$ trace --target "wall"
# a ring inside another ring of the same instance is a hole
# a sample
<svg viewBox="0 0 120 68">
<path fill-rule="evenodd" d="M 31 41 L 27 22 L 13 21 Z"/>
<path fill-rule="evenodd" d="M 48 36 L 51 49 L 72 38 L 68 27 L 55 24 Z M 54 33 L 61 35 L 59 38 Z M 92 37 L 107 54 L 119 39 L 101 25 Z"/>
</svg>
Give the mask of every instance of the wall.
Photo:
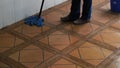
<svg viewBox="0 0 120 68">
<path fill-rule="evenodd" d="M 39 12 L 40 7 L 42 0 L 1 0 L 0 5 L 0 28 L 1 28 L 14 23 L 27 17 L 34 14 Z M 45 0 L 45 3 L 43 9 L 44 10 L 54 6 L 63 2 L 67 0 Z"/>
</svg>

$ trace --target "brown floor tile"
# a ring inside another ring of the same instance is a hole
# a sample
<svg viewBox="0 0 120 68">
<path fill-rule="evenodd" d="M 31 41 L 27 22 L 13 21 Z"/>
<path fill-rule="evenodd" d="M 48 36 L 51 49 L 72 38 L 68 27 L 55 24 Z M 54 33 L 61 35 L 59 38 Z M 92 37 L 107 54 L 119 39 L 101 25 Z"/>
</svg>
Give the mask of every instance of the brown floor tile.
<svg viewBox="0 0 120 68">
<path fill-rule="evenodd" d="M 101 34 L 98 34 L 94 36 L 93 39 L 97 40 L 98 41 L 103 42 L 103 40 Z"/>
<path fill-rule="evenodd" d="M 49 67 L 47 68 L 77 68 L 75 67 L 79 68 L 83 68 L 79 66 L 73 63 L 72 63 L 69 61 L 62 59 L 61 59 L 59 60 L 55 63 Z M 63 62 L 64 62 L 64 63 L 63 64 Z"/>
<path fill-rule="evenodd" d="M 1 53 L 11 48 L 0 48 L 0 53 Z"/>
<path fill-rule="evenodd" d="M 38 50 L 41 49 L 33 45 L 29 45 L 29 46 L 23 49 L 28 50 Z"/>
<path fill-rule="evenodd" d="M 1 62 L 0 63 L 0 68 L 12 68 L 6 64 L 5 64 Z"/>
<path fill-rule="evenodd" d="M 68 14 L 70 11 L 71 4 L 70 3 L 66 5 L 65 6 L 60 8 L 60 10 L 61 10 L 66 14 Z"/>
<path fill-rule="evenodd" d="M 11 57 L 11 58 L 19 62 L 20 62 L 20 51 L 15 53 L 9 56 Z M 28 50 L 34 50 L 32 51 L 37 50 L 39 50 L 39 48 L 33 45 L 31 45 L 23 49 L 30 51 Z"/>
<path fill-rule="evenodd" d="M 120 29 L 120 20 L 118 20 L 118 21 L 112 24 L 111 26 L 115 27 L 116 28 Z"/>
<path fill-rule="evenodd" d="M 18 62 L 20 61 L 20 52 L 17 52 L 9 56 L 11 58 Z"/>
<path fill-rule="evenodd" d="M 80 26 L 74 26 L 73 24 L 72 28 L 74 32 L 75 31 L 77 33 L 81 34 L 85 36 L 97 29 L 99 26 L 94 24 L 88 23 Z"/>
<path fill-rule="evenodd" d="M 101 32 L 102 37 L 104 42 L 109 44 L 118 48 L 119 46 L 120 48 L 119 44 L 120 46 L 120 40 L 119 42 L 120 38 L 120 32 L 114 30 L 108 29 L 104 30 Z"/>
<path fill-rule="evenodd" d="M 24 41 L 18 38 L 15 38 L 15 43 L 14 41 L 15 47 L 20 44 L 24 42 Z"/>
<path fill-rule="evenodd" d="M 57 12 L 55 9 L 55 11 L 48 14 L 44 16 L 45 22 L 45 23 L 49 23 L 55 25 L 57 25 L 61 23 L 62 22 L 58 22 L 60 21 L 60 17 L 64 16 L 62 15 L 64 14 Z"/>
<path fill-rule="evenodd" d="M 86 62 L 90 63 L 96 66 L 104 60 L 86 60 Z"/>
<path fill-rule="evenodd" d="M 23 64 L 29 68 L 34 68 L 40 63 L 21 63 Z"/>
<path fill-rule="evenodd" d="M 82 59 L 89 63 L 94 65 L 98 65 L 100 63 L 113 52 L 106 49 L 98 47 L 97 45 L 86 42 L 86 43 L 82 45 L 78 48 L 69 54 L 76 57 L 80 59 Z"/>
<path fill-rule="evenodd" d="M 112 64 L 107 67 L 108 68 L 115 68 L 117 67 L 113 64 Z"/>
<path fill-rule="evenodd" d="M 104 24 L 108 22 L 108 21 L 112 19 L 113 16 L 108 13 L 109 12 L 104 11 L 100 11 L 96 10 L 97 11 L 93 11 L 92 18 L 97 21 Z"/>
<path fill-rule="evenodd" d="M 69 36 L 67 35 L 50 35 L 49 37 L 49 41 L 50 45 L 69 45 L 70 43 Z"/>
<path fill-rule="evenodd" d="M 95 6 L 105 1 L 106 0 L 93 0 L 92 3 L 93 1 L 93 6 Z"/>
<path fill-rule="evenodd" d="M 0 47 L 7 47 L 5 48 L 9 47 L 13 47 L 14 46 L 15 36 L 11 35 L 7 33 L 2 33 L 4 34 L 0 34 L 0 39 L 1 37 L 0 42 L 1 46 Z"/>
<path fill-rule="evenodd" d="M 56 6 L 45 11 L 44 16 L 43 15 L 45 25 L 41 27 L 31 26 L 26 25 L 23 21 L 20 21 L 20 22 L 7 27 L 3 29 L 0 29 L 0 68 L 10 68 L 9 65 L 22 66 L 22 67 L 26 66 L 28 68 L 41 68 L 41 66 L 43 66 L 42 68 L 91 68 L 97 68 L 100 66 L 103 68 L 118 68 L 120 67 L 119 50 L 117 50 L 120 46 L 120 24 L 119 15 L 110 11 L 110 4 L 108 0 L 93 0 L 92 18 L 90 22 L 83 25 L 75 25 L 71 24 L 71 22 L 66 23 L 62 23 L 60 20 L 61 17 L 66 16 L 70 11 L 71 3 L 70 1 L 61 5 Z M 6 60 L 4 64 L 1 58 L 1 57 Z M 42 46 L 45 44 L 47 46 Z M 103 67 L 104 65 L 108 67 Z M 12 62 L 14 63 L 12 65 L 11 61 Z M 87 36 L 87 40 L 86 38 L 85 36 Z M 118 57 L 118 59 L 115 58 Z M 116 51 L 111 51 L 114 50 Z"/>
<path fill-rule="evenodd" d="M 13 35 L 6 33 L 0 33 L 0 52 L 3 52 L 7 50 L 20 44 L 24 42 L 22 39 L 20 39 Z"/>
<path fill-rule="evenodd" d="M 108 66 L 108 67 L 113 68 L 119 68 L 120 66 L 120 56 L 119 58 L 109 65 Z"/>
<path fill-rule="evenodd" d="M 71 35 L 69 35 L 70 39 L 70 43 L 72 44 L 78 41 L 78 38 L 75 37 Z"/>
<path fill-rule="evenodd" d="M 24 24 L 22 25 L 21 25 L 18 27 L 14 29 L 16 31 L 25 35 L 30 36 L 28 37 L 33 37 L 39 34 L 40 33 L 45 31 L 49 29 L 51 27 L 46 26 L 46 25 L 42 27 L 30 26 Z"/>
<path fill-rule="evenodd" d="M 42 62 L 43 60 L 43 55 L 41 50 L 23 50 L 21 51 L 20 52 L 20 62 Z"/>
<path fill-rule="evenodd" d="M 91 33 L 92 32 L 94 32 L 98 27 L 99 29 L 99 26 L 91 23 L 87 23 L 83 25 L 76 25 L 66 24 L 64 27 L 65 29 L 73 31 L 77 33 L 85 36 Z M 92 20 L 91 22 L 93 22 Z"/>
<path fill-rule="evenodd" d="M 70 46 L 68 45 L 72 44 L 78 40 L 77 38 L 71 35 L 65 34 L 59 31 L 57 31 L 51 34 L 46 38 L 39 40 L 42 42 L 55 48 L 60 50 L 65 49 L 63 48 Z"/>
<path fill-rule="evenodd" d="M 101 10 L 108 11 L 110 10 L 110 3 L 109 3 L 105 5 L 100 8 Z"/>
<path fill-rule="evenodd" d="M 9 56 L 11 57 L 11 58 L 18 62 L 20 62 L 24 65 L 30 68 L 33 68 L 37 65 L 48 59 L 53 56 L 53 54 L 44 50 L 37 47 L 33 45 L 31 45 L 27 47 L 22 50 L 19 51 L 21 52 L 17 52 Z"/>
<path fill-rule="evenodd" d="M 68 30 L 72 30 L 72 26 L 74 26 L 70 23 L 71 24 L 64 24 L 64 28 Z M 68 21 L 68 23 L 69 23 L 69 22 Z"/>
</svg>

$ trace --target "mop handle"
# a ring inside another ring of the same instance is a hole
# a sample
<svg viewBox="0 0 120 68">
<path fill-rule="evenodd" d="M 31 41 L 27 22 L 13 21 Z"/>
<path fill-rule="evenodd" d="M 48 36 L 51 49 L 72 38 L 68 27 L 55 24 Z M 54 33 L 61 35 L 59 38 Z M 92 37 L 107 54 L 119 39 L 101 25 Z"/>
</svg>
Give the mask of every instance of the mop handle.
<svg viewBox="0 0 120 68">
<path fill-rule="evenodd" d="M 42 0 L 41 9 L 40 7 L 39 17 L 41 17 L 42 9 L 44 4 L 44 0 Z"/>
</svg>

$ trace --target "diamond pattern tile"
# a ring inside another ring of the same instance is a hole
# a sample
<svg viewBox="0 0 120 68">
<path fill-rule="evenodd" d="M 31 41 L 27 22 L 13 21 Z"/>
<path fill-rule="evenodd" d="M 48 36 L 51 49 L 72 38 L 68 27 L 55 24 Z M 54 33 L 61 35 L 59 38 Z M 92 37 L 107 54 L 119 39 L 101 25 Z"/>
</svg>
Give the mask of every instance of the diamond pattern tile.
<svg viewBox="0 0 120 68">
<path fill-rule="evenodd" d="M 83 25 L 76 25 L 78 26 L 74 25 L 70 25 L 72 24 L 65 25 L 65 27 L 64 28 L 68 30 L 71 30 L 77 33 L 85 36 L 91 33 L 92 32 L 94 32 L 98 27 L 99 29 L 99 26 L 91 23 L 87 23 Z M 92 22 L 92 21 L 91 20 L 91 22 Z"/>
<path fill-rule="evenodd" d="M 52 12 L 44 16 L 45 22 L 56 25 L 60 24 L 62 22 L 58 22 L 60 21 L 60 17 L 62 17 L 64 15 L 56 11 L 53 12 Z"/>
<path fill-rule="evenodd" d="M 71 4 L 67 4 L 65 7 L 61 7 L 60 10 L 64 11 L 65 14 L 66 12 L 66 16 L 70 11 Z M 58 7 L 58 9 L 59 9 L 59 8 Z"/>
<path fill-rule="evenodd" d="M 9 49 L 10 48 L 0 48 L 0 53 L 1 53 Z"/>
<path fill-rule="evenodd" d="M 41 63 L 43 60 L 43 56 L 41 52 L 43 51 L 37 50 L 23 50 L 21 51 L 20 52 L 20 62 L 24 63 L 23 64 L 28 62 L 29 64 L 29 62 L 31 63 L 38 62 L 36 63 Z M 41 59 L 40 60 L 40 58 L 41 58 Z"/>
<path fill-rule="evenodd" d="M 104 24 L 108 22 L 113 16 L 109 14 L 107 13 L 109 12 L 105 12 L 96 10 L 97 11 L 93 11 L 92 18 L 97 21 Z"/>
<path fill-rule="evenodd" d="M 108 64 L 108 68 L 119 68 L 120 67 L 119 63 L 120 65 L 120 57 L 118 57 L 118 59 L 114 61 L 114 62 L 109 65 Z"/>
<path fill-rule="evenodd" d="M 105 1 L 106 0 L 92 0 L 93 4 L 93 6 L 96 6 L 101 3 Z"/>
<path fill-rule="evenodd" d="M 20 52 L 17 52 L 9 56 L 11 58 L 18 62 L 20 61 Z"/>
<path fill-rule="evenodd" d="M 75 31 L 75 32 L 83 35 L 87 35 L 97 29 L 99 26 L 94 24 L 87 23 L 87 24 L 80 26 L 72 26 L 73 31 Z"/>
<path fill-rule="evenodd" d="M 77 48 L 73 51 L 69 54 L 71 55 L 74 56 L 77 58 L 82 59 L 89 63 L 94 65 L 98 65 L 100 63 L 113 52 L 111 51 L 97 46 L 97 45 L 89 43 L 90 42 L 86 42 L 86 43 L 82 45 L 78 48 Z"/>
<path fill-rule="evenodd" d="M 8 66 L 8 65 L 1 62 L 0 63 L 0 68 L 10 68 L 10 66 Z"/>
<path fill-rule="evenodd" d="M 33 26 L 29 26 L 24 24 L 22 25 L 21 25 L 18 27 L 14 29 L 16 31 L 25 35 L 30 36 L 28 37 L 33 37 L 41 33 L 42 32 L 43 32 L 49 29 L 51 27 L 45 26 L 39 27 Z"/>
<path fill-rule="evenodd" d="M 93 3 L 92 18 L 90 22 L 82 25 L 75 25 L 70 22 L 64 23 L 60 21 L 60 18 L 67 15 L 70 11 L 71 1 L 66 2 L 51 8 L 44 11 L 43 12 L 44 23 L 46 23 L 41 27 L 31 26 L 25 25 L 23 20 L 17 23 L 8 26 L 2 29 L 0 29 L 0 68 L 12 68 L 8 65 L 13 65 L 17 66 L 14 68 L 24 68 L 24 66 L 28 68 L 119 68 L 120 66 L 120 62 L 119 58 L 120 54 L 119 50 L 120 44 L 120 25 L 119 14 L 110 11 L 110 2 L 107 0 L 92 0 Z M 41 45 L 41 44 L 45 44 L 46 45 Z M 116 50 L 113 49 L 117 48 L 116 49 Z M 118 59 L 115 58 L 118 57 Z M 83 36 L 82 38 L 80 37 Z"/>
<path fill-rule="evenodd" d="M 120 38 L 120 32 L 114 30 L 108 29 L 103 30 L 101 33 L 100 33 L 94 37 L 94 38 L 99 35 L 101 34 L 101 38 L 99 38 L 104 40 L 102 42 L 109 44 L 117 48 L 119 48 L 120 46 L 119 47 L 120 43 L 120 40 L 119 42 Z M 97 39 L 97 38 L 96 37 L 96 39 Z"/>
<path fill-rule="evenodd" d="M 22 63 L 24 65 L 28 67 L 34 67 L 40 63 L 41 63 L 46 60 L 53 56 L 53 54 L 44 50 L 37 47 L 33 45 L 31 45 L 27 47 L 22 50 L 20 50 L 20 51 L 15 53 L 9 56 L 12 58 L 17 61 Z"/>
<path fill-rule="evenodd" d="M 0 39 L 1 37 L 0 42 L 1 46 L 0 47 L 7 47 L 5 48 L 9 47 L 13 47 L 14 45 L 15 37 L 12 35 L 5 33 L 1 34 L 0 35 Z"/>
<path fill-rule="evenodd" d="M 111 26 L 115 27 L 116 28 L 120 29 L 120 20 L 118 20 L 118 21 L 112 24 Z"/>
<path fill-rule="evenodd" d="M 103 39 L 101 34 L 98 34 L 92 38 L 96 40 L 98 41 L 103 42 Z"/>
<path fill-rule="evenodd" d="M 82 67 L 75 64 L 71 62 L 64 59 L 61 59 L 59 60 L 55 63 L 49 67 L 47 68 L 82 68 Z M 63 62 L 64 62 L 64 63 L 63 64 Z"/>
<path fill-rule="evenodd" d="M 20 44 L 24 42 L 24 40 L 20 39 L 13 35 L 6 33 L 0 33 L 0 52 L 3 52 L 7 50 Z"/>
<path fill-rule="evenodd" d="M 110 3 L 107 4 L 100 8 L 103 10 L 108 10 L 106 11 L 110 10 Z"/>
<path fill-rule="evenodd" d="M 108 68 L 116 68 L 115 64 L 112 64 L 107 67 Z"/>
<path fill-rule="evenodd" d="M 39 40 L 42 42 L 55 48 L 61 50 L 67 47 L 71 44 L 72 44 L 78 40 L 77 38 L 71 35 L 62 33 L 63 32 L 56 31 L 58 32 L 55 32 L 50 35 L 46 38 Z"/>
</svg>

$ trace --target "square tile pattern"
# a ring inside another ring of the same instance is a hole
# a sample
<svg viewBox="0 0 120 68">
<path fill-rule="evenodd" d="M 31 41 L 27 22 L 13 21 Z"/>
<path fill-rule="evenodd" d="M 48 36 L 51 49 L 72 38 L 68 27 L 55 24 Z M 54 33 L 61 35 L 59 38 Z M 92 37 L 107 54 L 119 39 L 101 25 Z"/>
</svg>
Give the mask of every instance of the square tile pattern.
<svg viewBox="0 0 120 68">
<path fill-rule="evenodd" d="M 47 68 L 82 68 L 82 67 L 68 61 L 64 59 L 61 59 L 59 60 L 52 65 Z M 63 64 L 63 62 L 64 62 L 64 63 Z"/>
<path fill-rule="evenodd" d="M 70 22 L 64 23 L 60 21 L 60 17 L 65 16 L 70 12 L 70 5 L 71 7 L 70 1 L 65 2 L 50 9 L 46 10 L 44 16 L 43 14 L 44 22 L 45 23 L 42 27 L 30 26 L 24 24 L 24 20 L 0 30 L 0 68 L 119 68 L 120 66 L 120 62 L 119 58 L 120 54 L 119 47 L 120 49 L 120 14 L 117 14 L 110 11 L 110 4 L 108 0 L 93 0 L 93 7 L 92 18 L 90 22 L 82 25 L 74 25 Z M 113 50 L 112 49 L 113 47 L 117 49 Z M 93 40 L 95 41 L 90 41 Z"/>
<path fill-rule="evenodd" d="M 94 65 L 97 65 L 101 62 L 107 57 L 111 54 L 112 54 L 112 51 L 108 50 L 104 48 L 99 47 L 94 44 L 92 44 L 88 42 L 85 43 L 78 48 L 77 47 L 74 51 L 70 52 L 70 55 L 74 56 L 81 59 L 85 60 L 85 61 Z"/>
<path fill-rule="evenodd" d="M 59 31 L 57 31 L 44 38 L 39 40 L 40 41 L 44 43 L 57 49 L 62 50 L 67 47 L 71 45 L 69 44 L 72 44 L 76 42 L 77 40 L 78 42 L 78 38 L 68 34 L 65 34 Z"/>
</svg>

